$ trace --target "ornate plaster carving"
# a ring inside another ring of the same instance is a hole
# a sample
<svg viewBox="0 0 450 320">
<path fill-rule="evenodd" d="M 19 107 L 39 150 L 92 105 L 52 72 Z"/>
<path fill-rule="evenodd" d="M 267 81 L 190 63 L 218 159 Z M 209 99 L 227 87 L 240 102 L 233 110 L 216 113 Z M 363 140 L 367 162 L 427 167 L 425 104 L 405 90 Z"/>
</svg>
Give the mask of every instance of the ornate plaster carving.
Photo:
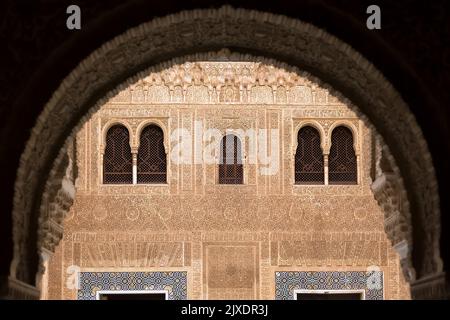
<svg viewBox="0 0 450 320">
<path fill-rule="evenodd" d="M 416 278 L 416 274 L 412 262 L 412 251 L 413 245 L 411 215 L 403 181 L 397 168 L 392 165 L 394 160 L 387 147 L 382 144 L 380 137 L 375 137 L 375 166 L 376 178 L 373 182 L 371 187 L 374 194 L 375 198 L 385 214 L 385 230 L 394 247 L 400 256 L 402 269 L 405 277 L 409 282 L 413 282 Z"/>
</svg>

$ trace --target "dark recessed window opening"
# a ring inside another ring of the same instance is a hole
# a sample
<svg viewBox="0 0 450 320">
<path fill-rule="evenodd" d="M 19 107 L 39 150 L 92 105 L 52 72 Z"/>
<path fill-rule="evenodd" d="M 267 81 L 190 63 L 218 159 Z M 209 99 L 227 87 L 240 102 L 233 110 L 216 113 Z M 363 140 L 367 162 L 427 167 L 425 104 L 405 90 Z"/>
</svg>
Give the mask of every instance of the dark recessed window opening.
<svg viewBox="0 0 450 320">
<path fill-rule="evenodd" d="M 241 144 L 240 140 L 237 136 L 233 135 L 227 135 L 221 140 L 220 151 L 219 176 L 219 184 L 243 184 L 243 167 L 241 149 Z"/>
<path fill-rule="evenodd" d="M 354 149 L 353 143 L 353 135 L 350 129 L 343 126 L 339 126 L 334 129 L 332 133 L 330 154 L 329 155 L 329 184 L 357 184 L 357 160 Z"/>
<path fill-rule="evenodd" d="M 359 292 L 351 293 L 316 293 L 312 292 L 314 293 L 297 293 L 296 295 L 296 299 L 299 300 L 362 300 L 363 298 L 363 294 Z"/>
<path fill-rule="evenodd" d="M 167 169 L 166 154 L 164 146 L 164 134 L 161 128 L 155 125 L 149 125 L 142 131 L 137 158 L 137 183 L 167 183 Z"/>
<path fill-rule="evenodd" d="M 104 294 L 100 294 L 100 300 L 166 300 L 166 295 L 163 293 L 132 293 L 128 294 L 122 293 L 106 293 Z"/>
<path fill-rule="evenodd" d="M 295 184 L 324 184 L 324 163 L 321 146 L 320 135 L 316 129 L 310 126 L 307 126 L 300 129 L 298 135 L 298 144 L 295 156 Z"/>
<path fill-rule="evenodd" d="M 129 142 L 129 132 L 123 125 L 114 125 L 107 131 L 105 150 L 103 160 L 103 184 L 130 184 L 133 182 L 132 171 L 132 159 L 131 148 Z"/>
</svg>

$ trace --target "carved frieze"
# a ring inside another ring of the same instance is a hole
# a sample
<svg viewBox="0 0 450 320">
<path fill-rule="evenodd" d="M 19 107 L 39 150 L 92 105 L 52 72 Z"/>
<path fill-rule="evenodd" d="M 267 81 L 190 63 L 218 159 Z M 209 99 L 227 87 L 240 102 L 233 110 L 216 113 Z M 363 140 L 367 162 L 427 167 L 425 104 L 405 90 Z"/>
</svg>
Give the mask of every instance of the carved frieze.
<svg viewBox="0 0 450 320">
<path fill-rule="evenodd" d="M 327 89 L 319 88 L 311 81 L 297 74 L 256 62 L 225 62 L 199 61 L 173 66 L 159 73 L 151 73 L 134 84 L 119 94 L 108 100 L 112 104 L 122 104 L 126 103 L 141 104 L 172 103 L 176 104 L 185 103 L 206 104 L 210 103 L 229 104 L 243 103 L 252 104 L 280 104 L 305 105 L 326 105 L 329 101 L 333 104 L 340 104 L 339 98 L 332 96 Z"/>
</svg>

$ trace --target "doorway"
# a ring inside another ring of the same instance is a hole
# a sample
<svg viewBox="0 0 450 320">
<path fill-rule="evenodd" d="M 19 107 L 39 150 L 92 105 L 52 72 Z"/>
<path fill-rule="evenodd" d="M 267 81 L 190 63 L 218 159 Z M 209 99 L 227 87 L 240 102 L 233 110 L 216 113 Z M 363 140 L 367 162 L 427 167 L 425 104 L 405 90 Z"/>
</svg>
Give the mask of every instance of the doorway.
<svg viewBox="0 0 450 320">
<path fill-rule="evenodd" d="M 360 290 L 351 291 L 353 290 L 332 290 L 328 291 L 314 290 L 299 290 L 294 292 L 295 299 L 298 300 L 365 300 L 364 294 L 364 290 L 358 291 Z"/>
<path fill-rule="evenodd" d="M 114 290 L 110 291 L 97 291 L 97 300 L 168 300 L 167 291 L 153 291 L 145 290 L 141 291 L 125 290 Z"/>
</svg>

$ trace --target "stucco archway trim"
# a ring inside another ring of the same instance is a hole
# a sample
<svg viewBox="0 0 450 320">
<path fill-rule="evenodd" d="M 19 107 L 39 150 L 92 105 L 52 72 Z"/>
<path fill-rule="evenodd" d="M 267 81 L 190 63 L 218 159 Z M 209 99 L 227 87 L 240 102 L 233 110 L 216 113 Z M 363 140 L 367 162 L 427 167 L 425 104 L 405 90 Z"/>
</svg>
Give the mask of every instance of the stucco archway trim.
<svg viewBox="0 0 450 320">
<path fill-rule="evenodd" d="M 292 136 L 293 140 L 292 147 L 293 145 L 292 155 L 295 156 L 298 146 L 298 135 L 300 130 L 304 127 L 310 126 L 317 130 L 320 136 L 321 141 L 320 144 L 323 153 L 327 154 L 327 149 L 329 149 L 328 144 L 328 138 L 323 128 L 319 122 L 315 120 L 303 120 L 305 121 L 301 121 L 295 125 L 294 133 Z"/>
<path fill-rule="evenodd" d="M 353 138 L 353 148 L 354 150 L 356 155 L 359 156 L 361 151 L 360 148 L 359 135 L 359 131 L 354 124 L 349 121 L 343 120 L 338 120 L 331 125 L 329 129 L 327 137 L 326 137 L 328 149 L 328 154 L 331 147 L 331 140 L 334 129 L 340 126 L 343 126 L 347 128 L 352 132 Z"/>
<path fill-rule="evenodd" d="M 111 120 L 103 126 L 102 131 L 102 140 L 101 138 L 102 143 L 100 147 L 100 153 L 103 155 L 105 151 L 106 145 L 106 140 L 109 129 L 116 125 L 120 125 L 124 127 L 128 130 L 129 136 L 129 140 L 130 148 L 133 148 L 134 144 L 134 138 L 133 140 L 134 133 L 130 125 L 124 120 Z"/>
<path fill-rule="evenodd" d="M 145 120 L 140 123 L 139 124 L 137 128 L 133 134 L 135 137 L 135 143 L 134 145 L 137 151 L 140 145 L 140 139 L 142 131 L 148 126 L 153 125 L 155 125 L 159 127 L 163 132 L 164 137 L 163 138 L 165 153 L 168 154 L 169 150 L 169 142 L 170 138 L 168 129 L 164 124 L 163 122 L 158 119 L 153 118 L 151 119 Z"/>
</svg>

